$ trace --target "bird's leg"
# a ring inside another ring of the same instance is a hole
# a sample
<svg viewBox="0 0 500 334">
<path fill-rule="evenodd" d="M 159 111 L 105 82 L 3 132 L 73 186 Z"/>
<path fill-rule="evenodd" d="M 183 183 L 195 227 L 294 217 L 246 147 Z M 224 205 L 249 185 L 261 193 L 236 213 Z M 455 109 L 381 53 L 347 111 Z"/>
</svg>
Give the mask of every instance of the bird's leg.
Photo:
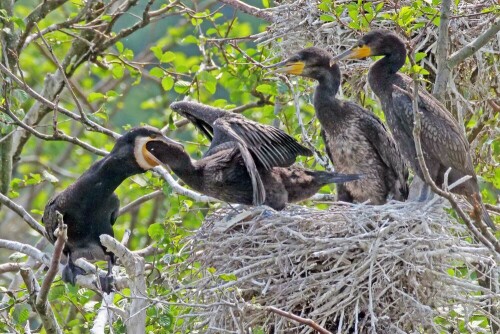
<svg viewBox="0 0 500 334">
<path fill-rule="evenodd" d="M 114 282 L 114 278 L 112 274 L 112 270 L 114 262 L 113 257 L 108 255 L 106 255 L 108 267 L 108 271 L 106 275 L 104 276 L 99 276 L 100 283 L 102 291 L 109 294 L 110 292 L 114 290 L 113 284 Z"/>
<path fill-rule="evenodd" d="M 72 259 L 71 254 L 68 254 L 68 262 L 66 266 L 64 268 L 62 272 L 62 279 L 63 281 L 71 284 L 71 285 L 75 285 L 76 283 L 76 277 L 79 275 L 87 275 L 86 271 L 82 268 L 74 264 Z"/>
</svg>

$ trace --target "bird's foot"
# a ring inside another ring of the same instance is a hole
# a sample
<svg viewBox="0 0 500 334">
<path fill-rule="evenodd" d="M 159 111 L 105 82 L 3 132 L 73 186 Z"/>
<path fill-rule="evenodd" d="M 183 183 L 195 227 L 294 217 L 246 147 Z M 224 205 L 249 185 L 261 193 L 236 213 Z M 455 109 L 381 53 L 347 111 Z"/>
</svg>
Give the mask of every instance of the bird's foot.
<svg viewBox="0 0 500 334">
<path fill-rule="evenodd" d="M 108 294 L 115 290 L 114 287 L 114 278 L 113 276 L 108 274 L 108 275 L 103 276 L 99 276 L 100 286 L 102 291 Z"/>
<path fill-rule="evenodd" d="M 69 284 L 74 285 L 76 284 L 76 277 L 79 275 L 87 275 L 86 271 L 82 268 L 78 266 L 77 266 L 70 261 L 64 268 L 62 272 L 62 280 L 67 283 L 71 283 Z"/>
</svg>

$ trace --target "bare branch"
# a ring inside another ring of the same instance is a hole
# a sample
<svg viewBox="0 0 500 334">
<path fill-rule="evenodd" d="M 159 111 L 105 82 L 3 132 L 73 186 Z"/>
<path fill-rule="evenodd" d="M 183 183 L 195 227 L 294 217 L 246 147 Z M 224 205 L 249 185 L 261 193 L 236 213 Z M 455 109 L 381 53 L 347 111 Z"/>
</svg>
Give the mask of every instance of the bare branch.
<svg viewBox="0 0 500 334">
<path fill-rule="evenodd" d="M 105 327 L 108 320 L 111 316 L 111 310 L 110 306 L 113 306 L 114 292 L 109 294 L 104 294 L 102 299 L 101 306 L 97 312 L 96 316 L 94 320 L 94 324 L 90 331 L 91 334 L 100 334 L 105 332 Z"/>
<path fill-rule="evenodd" d="M 439 100 L 443 101 L 449 76 L 450 70 L 447 59 L 448 58 L 449 42 L 449 23 L 451 8 L 451 0 L 443 0 L 441 4 L 439 32 L 436 44 L 436 55 L 437 70 L 433 93 Z"/>
<path fill-rule="evenodd" d="M 295 315 L 289 312 L 284 311 L 272 306 L 268 306 L 264 308 L 270 312 L 274 313 L 287 318 L 293 320 L 310 327 L 316 331 L 321 334 L 332 334 L 331 332 L 322 327 L 312 320 Z"/>
<path fill-rule="evenodd" d="M 48 333 L 62 334 L 63 332 L 60 327 L 49 303 L 45 302 L 42 308 L 40 308 L 36 301 L 37 295 L 39 295 L 40 287 L 35 277 L 31 268 L 22 268 L 20 271 L 22 277 L 25 283 L 29 293 L 29 299 L 32 306 L 37 312 L 41 319 L 45 330 Z"/>
<path fill-rule="evenodd" d="M 120 259 L 124 266 L 130 281 L 130 291 L 132 298 L 129 311 L 129 317 L 124 319 L 127 330 L 127 333 L 136 334 L 145 333 L 146 309 L 148 305 L 148 301 L 142 298 L 133 298 L 136 297 L 143 297 L 147 296 L 146 289 L 146 283 L 144 273 L 145 263 L 143 258 L 135 255 L 117 240 L 110 236 L 102 234 L 100 238 L 101 243 L 110 251 L 114 253 Z"/>
<path fill-rule="evenodd" d="M 30 133 L 34 135 L 38 138 L 48 141 L 65 141 L 70 142 L 83 148 L 95 154 L 103 156 L 108 154 L 110 152 L 93 147 L 93 146 L 82 141 L 78 138 L 69 136 L 64 133 L 60 131 L 56 131 L 53 135 L 47 135 L 40 132 L 29 126 L 22 121 L 9 110 L 0 106 L 0 110 L 8 115 L 18 125 Z"/>
<path fill-rule="evenodd" d="M 156 190 L 137 199 L 122 207 L 119 211 L 118 216 L 120 216 L 124 214 L 142 204 L 152 199 L 163 196 L 163 191 L 161 190 Z"/>
<path fill-rule="evenodd" d="M 36 306 L 37 310 L 42 313 L 46 313 L 50 307 L 47 300 L 49 291 L 53 281 L 58 271 L 64 247 L 67 240 L 67 225 L 63 223 L 63 218 L 62 213 L 56 212 L 58 224 L 57 233 L 57 238 L 54 247 L 54 251 L 50 265 L 49 269 L 46 274 L 39 292 L 36 299 Z"/>
<path fill-rule="evenodd" d="M 17 204 L 1 193 L 0 194 L 0 202 L 17 214 L 33 229 L 43 236 L 45 237 L 46 233 L 44 227 L 40 224 L 21 206 Z"/>
<path fill-rule="evenodd" d="M 247 4 L 241 1 L 237 0 L 218 0 L 221 2 L 231 6 L 236 9 L 253 16 L 264 20 L 268 22 L 273 22 L 274 20 L 272 15 L 265 11 L 256 7 Z"/>
<path fill-rule="evenodd" d="M 473 41 L 461 49 L 454 53 L 449 57 L 448 63 L 450 68 L 454 67 L 468 57 L 472 55 L 491 40 L 500 30 L 500 18 L 497 17 L 491 26 Z"/>
</svg>

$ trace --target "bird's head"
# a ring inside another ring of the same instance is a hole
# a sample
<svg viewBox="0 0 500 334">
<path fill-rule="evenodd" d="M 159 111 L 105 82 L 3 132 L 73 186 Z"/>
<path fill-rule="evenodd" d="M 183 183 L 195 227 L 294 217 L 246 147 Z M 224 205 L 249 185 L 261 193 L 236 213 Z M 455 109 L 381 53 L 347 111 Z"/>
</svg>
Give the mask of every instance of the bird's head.
<svg viewBox="0 0 500 334">
<path fill-rule="evenodd" d="M 403 52 L 406 57 L 406 53 L 405 46 L 402 40 L 395 34 L 387 30 L 373 30 L 359 39 L 355 46 L 354 46 L 343 53 L 333 58 L 333 62 L 340 61 L 346 59 L 360 59 L 372 56 L 388 56 L 396 51 Z"/>
<path fill-rule="evenodd" d="M 110 155 L 125 158 L 132 155 L 136 164 L 144 171 L 151 169 L 159 165 L 163 165 L 162 157 L 165 155 L 160 152 L 164 150 L 170 152 L 172 147 L 182 147 L 181 144 L 165 136 L 156 128 L 149 126 L 140 126 L 132 129 L 118 139 Z"/>
<path fill-rule="evenodd" d="M 326 72 L 330 72 L 333 70 L 338 72 L 338 76 L 340 76 L 340 72 L 337 64 L 330 65 L 332 58 L 330 53 L 323 49 L 315 47 L 311 47 L 303 49 L 289 58 L 279 63 L 269 66 L 269 68 L 278 68 L 271 73 L 283 73 L 303 76 L 319 80 Z"/>
</svg>

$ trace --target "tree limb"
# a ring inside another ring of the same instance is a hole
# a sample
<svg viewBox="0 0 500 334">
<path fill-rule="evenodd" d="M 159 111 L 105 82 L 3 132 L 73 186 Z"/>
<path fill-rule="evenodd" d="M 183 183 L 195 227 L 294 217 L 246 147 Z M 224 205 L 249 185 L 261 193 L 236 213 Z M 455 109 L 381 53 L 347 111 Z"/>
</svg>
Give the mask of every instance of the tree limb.
<svg viewBox="0 0 500 334">
<path fill-rule="evenodd" d="M 22 206 L 17 204 L 10 199 L 6 196 L 0 193 L 0 202 L 17 214 L 33 229 L 43 236 L 45 237 L 46 233 L 44 227 L 35 220 Z"/>
<path fill-rule="evenodd" d="M 437 70 L 433 93 L 440 101 L 444 100 L 444 95 L 448 81 L 450 70 L 447 59 L 448 58 L 449 42 L 449 23 L 451 8 L 451 0 L 443 0 L 441 4 L 440 15 L 440 22 L 437 42 L 436 43 L 436 54 L 435 52 L 437 66 Z"/>
<path fill-rule="evenodd" d="M 237 0 L 218 0 L 221 2 L 225 4 L 229 5 L 238 10 L 245 13 L 264 20 L 268 22 L 272 22 L 274 21 L 273 16 L 269 13 L 263 10 L 253 6 L 247 4 L 241 1 Z"/>
<path fill-rule="evenodd" d="M 150 200 L 164 195 L 162 190 L 156 190 L 137 199 L 119 209 L 118 216 L 122 215 L 136 207 Z"/>
</svg>

